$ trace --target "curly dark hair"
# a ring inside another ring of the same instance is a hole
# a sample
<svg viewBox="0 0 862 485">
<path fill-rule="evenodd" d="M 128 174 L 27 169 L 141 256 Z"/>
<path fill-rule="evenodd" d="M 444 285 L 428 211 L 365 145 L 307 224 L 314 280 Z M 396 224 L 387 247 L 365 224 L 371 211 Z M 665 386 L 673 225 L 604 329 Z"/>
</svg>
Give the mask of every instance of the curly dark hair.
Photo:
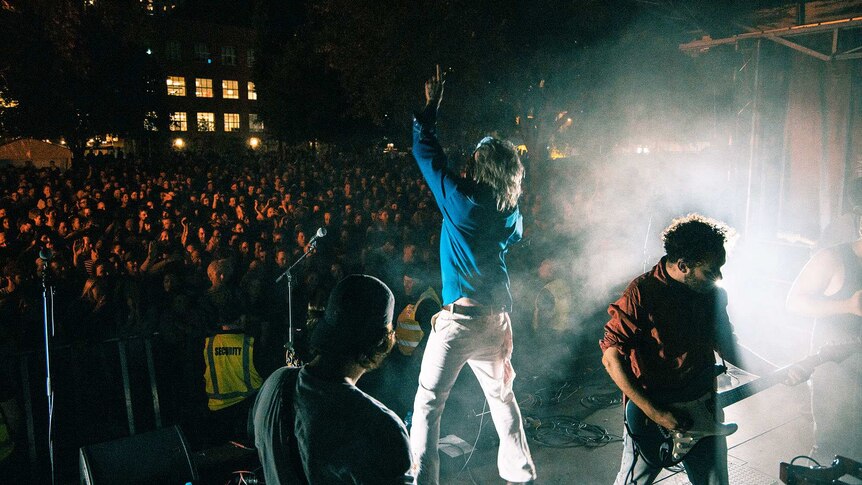
<svg viewBox="0 0 862 485">
<path fill-rule="evenodd" d="M 692 264 L 702 263 L 709 257 L 723 252 L 725 244 L 731 239 L 734 230 L 724 223 L 699 214 L 693 213 L 686 216 L 674 219 L 661 235 L 668 261 L 676 261 L 681 259 Z"/>
</svg>

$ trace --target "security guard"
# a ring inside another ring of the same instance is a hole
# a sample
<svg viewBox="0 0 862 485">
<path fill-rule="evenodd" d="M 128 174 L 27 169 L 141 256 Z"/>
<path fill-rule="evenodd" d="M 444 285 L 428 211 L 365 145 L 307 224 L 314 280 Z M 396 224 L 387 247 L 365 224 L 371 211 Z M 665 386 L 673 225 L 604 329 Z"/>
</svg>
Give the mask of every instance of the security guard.
<svg viewBox="0 0 862 485">
<path fill-rule="evenodd" d="M 541 264 L 538 272 L 541 280 L 547 282 L 537 296 L 534 304 L 533 321 L 532 325 L 535 332 L 546 333 L 549 328 L 557 339 L 562 334 L 573 331 L 573 297 L 571 285 L 558 275 L 558 262 L 551 259 L 544 259 Z"/>
<path fill-rule="evenodd" d="M 249 406 L 254 399 L 247 399 L 256 393 L 263 381 L 254 364 L 254 356 L 255 338 L 245 332 L 241 324 L 223 324 L 216 333 L 207 337 L 204 344 L 205 378 L 205 387 L 208 400 L 208 405 L 213 421 L 212 436 L 214 440 L 225 440 L 243 435 Z"/>
<path fill-rule="evenodd" d="M 560 273 L 561 261 L 550 258 L 542 261 L 538 271 L 539 276 L 544 285 L 538 293 L 534 302 L 532 328 L 537 347 L 544 349 L 545 356 L 559 356 L 567 359 L 573 356 L 577 338 L 576 329 L 576 306 L 575 293 L 570 282 Z M 534 372 L 554 380 L 565 380 L 570 372 L 562 359 L 537 359 L 535 365 Z"/>
<path fill-rule="evenodd" d="M 411 356 L 423 338 L 425 334 L 416 316 L 417 310 L 424 301 L 429 299 L 435 302 L 438 309 L 442 304 L 441 300 L 433 288 L 429 286 L 419 297 L 415 303 L 407 304 L 398 316 L 395 336 L 399 351 L 406 356 Z"/>
</svg>

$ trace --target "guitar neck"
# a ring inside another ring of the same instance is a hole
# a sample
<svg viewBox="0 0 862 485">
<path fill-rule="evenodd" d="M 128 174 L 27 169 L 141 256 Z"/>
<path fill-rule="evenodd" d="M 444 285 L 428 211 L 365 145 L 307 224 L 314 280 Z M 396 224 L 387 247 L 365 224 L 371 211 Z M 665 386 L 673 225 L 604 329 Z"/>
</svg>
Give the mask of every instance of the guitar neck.
<svg viewBox="0 0 862 485">
<path fill-rule="evenodd" d="M 777 370 L 770 374 L 741 385 L 728 391 L 717 394 L 717 403 L 722 408 L 733 404 L 782 382 L 786 379 L 790 365 Z M 794 365 L 808 366 L 813 367 L 823 362 L 818 354 L 807 358 Z"/>
<path fill-rule="evenodd" d="M 780 370 L 772 374 L 741 385 L 728 391 L 722 392 L 717 395 L 717 400 L 719 407 L 723 408 L 736 403 L 753 395 L 769 388 L 782 381 L 786 372 Z M 777 373 L 781 373 L 781 376 L 776 376 Z"/>
</svg>

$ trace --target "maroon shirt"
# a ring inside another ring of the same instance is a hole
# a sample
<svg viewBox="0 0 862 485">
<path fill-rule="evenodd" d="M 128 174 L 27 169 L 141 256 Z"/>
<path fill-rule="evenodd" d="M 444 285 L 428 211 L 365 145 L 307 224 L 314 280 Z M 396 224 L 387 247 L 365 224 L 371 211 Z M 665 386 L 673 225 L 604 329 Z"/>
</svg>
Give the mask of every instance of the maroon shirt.
<svg viewBox="0 0 862 485">
<path fill-rule="evenodd" d="M 703 371 L 715 364 L 714 351 L 729 347 L 734 341 L 733 330 L 726 311 L 727 299 L 725 290 L 718 289 L 706 294 L 697 293 L 669 276 L 665 268 L 665 257 L 653 269 L 632 281 L 619 299 L 609 306 L 610 321 L 606 324 L 604 337 L 599 343 L 603 352 L 609 348 L 616 348 L 625 356 L 638 383 L 650 394 L 663 390 L 681 390 L 687 388 L 694 378 L 703 375 Z"/>
</svg>

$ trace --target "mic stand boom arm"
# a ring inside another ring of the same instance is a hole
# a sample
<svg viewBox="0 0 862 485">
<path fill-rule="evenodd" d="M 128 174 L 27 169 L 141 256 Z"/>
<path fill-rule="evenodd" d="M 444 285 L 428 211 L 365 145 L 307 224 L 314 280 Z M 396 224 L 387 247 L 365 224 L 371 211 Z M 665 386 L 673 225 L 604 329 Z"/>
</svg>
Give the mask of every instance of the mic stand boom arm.
<svg viewBox="0 0 862 485">
<path fill-rule="evenodd" d="M 293 279 L 292 272 L 293 268 L 300 264 L 308 256 L 316 250 L 316 240 L 308 245 L 305 252 L 290 266 L 280 275 L 276 278 L 275 282 L 278 283 L 285 278 L 287 279 L 288 299 L 288 318 L 289 324 L 288 341 L 285 346 L 286 350 L 286 362 L 288 366 L 294 367 L 298 367 L 302 364 L 296 355 L 294 347 L 293 305 L 292 302 L 292 283 Z"/>
</svg>

